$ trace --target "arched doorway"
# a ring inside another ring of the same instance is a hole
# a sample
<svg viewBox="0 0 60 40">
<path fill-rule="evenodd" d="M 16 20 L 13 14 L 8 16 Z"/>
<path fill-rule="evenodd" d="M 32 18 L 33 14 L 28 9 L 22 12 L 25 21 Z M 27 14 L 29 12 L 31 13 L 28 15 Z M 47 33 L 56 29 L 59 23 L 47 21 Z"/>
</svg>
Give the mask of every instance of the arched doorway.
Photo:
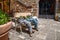
<svg viewBox="0 0 60 40">
<path fill-rule="evenodd" d="M 42 18 L 54 18 L 55 16 L 55 8 L 56 0 L 40 0 L 39 3 L 39 17 Z"/>
</svg>

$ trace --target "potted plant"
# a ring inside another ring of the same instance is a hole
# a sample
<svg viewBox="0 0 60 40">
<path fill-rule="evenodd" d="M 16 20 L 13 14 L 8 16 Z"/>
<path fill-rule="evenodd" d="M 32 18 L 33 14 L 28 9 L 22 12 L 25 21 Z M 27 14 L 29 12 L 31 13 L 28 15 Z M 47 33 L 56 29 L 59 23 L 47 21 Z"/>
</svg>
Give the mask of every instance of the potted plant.
<svg viewBox="0 0 60 40">
<path fill-rule="evenodd" d="M 10 21 L 10 17 L 5 13 L 1 10 L 0 11 L 0 40 L 8 40 L 8 32 L 11 27 L 12 23 L 12 21 Z"/>
</svg>

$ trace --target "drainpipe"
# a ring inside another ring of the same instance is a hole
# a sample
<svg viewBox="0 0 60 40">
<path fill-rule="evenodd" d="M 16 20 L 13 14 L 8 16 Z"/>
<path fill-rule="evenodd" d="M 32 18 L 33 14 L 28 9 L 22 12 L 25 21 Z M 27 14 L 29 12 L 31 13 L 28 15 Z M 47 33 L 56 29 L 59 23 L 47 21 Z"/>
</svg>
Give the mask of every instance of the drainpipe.
<svg viewBox="0 0 60 40">
<path fill-rule="evenodd" d="M 10 0 L 9 1 L 9 15 L 10 13 Z"/>
<path fill-rule="evenodd" d="M 4 0 L 3 1 L 3 9 L 2 9 L 4 12 Z"/>
<path fill-rule="evenodd" d="M 55 20 L 58 21 L 58 16 L 57 12 L 58 8 L 58 1 L 60 0 L 56 0 L 56 4 L 55 11 Z"/>
</svg>

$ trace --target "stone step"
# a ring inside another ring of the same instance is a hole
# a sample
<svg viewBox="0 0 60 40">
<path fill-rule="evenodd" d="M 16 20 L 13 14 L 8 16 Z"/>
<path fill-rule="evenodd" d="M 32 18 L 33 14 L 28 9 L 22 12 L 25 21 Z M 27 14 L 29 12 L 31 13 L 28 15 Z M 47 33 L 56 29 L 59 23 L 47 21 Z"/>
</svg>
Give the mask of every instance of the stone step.
<svg viewBox="0 0 60 40">
<path fill-rule="evenodd" d="M 51 28 L 46 37 L 46 40 L 56 40 L 56 31 L 52 29 Z"/>
<path fill-rule="evenodd" d="M 38 28 L 45 28 L 45 25 L 38 25 Z"/>
<path fill-rule="evenodd" d="M 37 36 L 37 38 L 45 40 L 47 35 L 48 34 L 45 34 L 41 32 L 38 34 L 37 34 L 36 38 Z"/>
<path fill-rule="evenodd" d="M 18 38 L 21 38 L 19 39 L 24 40 L 26 37 L 22 35 L 19 35 Z"/>
</svg>

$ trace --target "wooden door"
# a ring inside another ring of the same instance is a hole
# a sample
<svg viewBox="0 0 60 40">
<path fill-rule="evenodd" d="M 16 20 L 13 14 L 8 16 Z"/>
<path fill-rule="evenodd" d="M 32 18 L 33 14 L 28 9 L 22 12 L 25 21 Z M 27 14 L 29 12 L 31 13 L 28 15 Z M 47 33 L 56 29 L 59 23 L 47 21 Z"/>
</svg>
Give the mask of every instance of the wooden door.
<svg viewBox="0 0 60 40">
<path fill-rule="evenodd" d="M 3 10 L 3 2 L 0 2 L 0 9 Z"/>
<path fill-rule="evenodd" d="M 4 11 L 9 14 L 10 12 L 10 0 L 4 0 Z"/>
<path fill-rule="evenodd" d="M 48 17 L 54 18 L 55 12 L 55 6 L 56 0 L 40 0 L 39 5 L 39 12 L 40 18 L 42 16 L 44 18 L 50 18 Z"/>
</svg>

